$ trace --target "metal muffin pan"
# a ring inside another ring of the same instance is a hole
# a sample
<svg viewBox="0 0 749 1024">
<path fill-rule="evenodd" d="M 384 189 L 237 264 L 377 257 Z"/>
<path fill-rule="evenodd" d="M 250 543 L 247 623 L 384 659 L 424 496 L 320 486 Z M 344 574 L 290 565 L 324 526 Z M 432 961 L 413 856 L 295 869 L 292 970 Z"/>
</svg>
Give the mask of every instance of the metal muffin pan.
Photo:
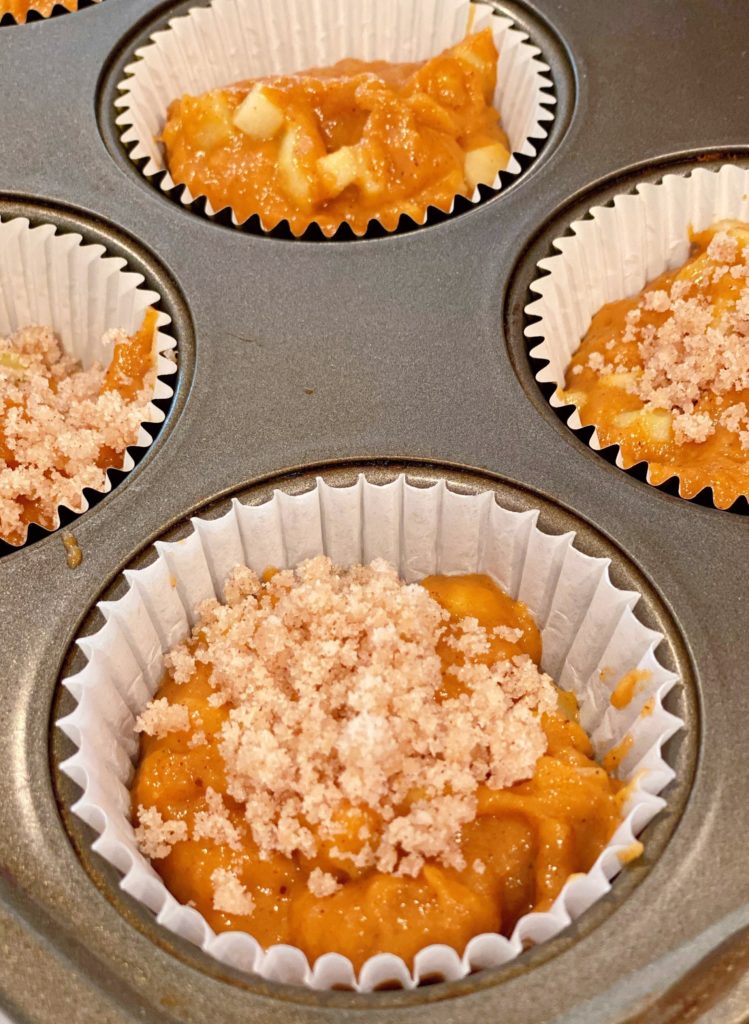
<svg viewBox="0 0 749 1024">
<path fill-rule="evenodd" d="M 141 267 L 174 320 L 180 363 L 176 395 L 159 436 L 137 469 L 71 526 L 84 554 L 80 569 L 68 569 L 60 530 L 0 559 L 0 953 L 0 1004 L 16 1022 L 135 1022 L 461 1022 L 501 1020 L 507 1024 L 695 1021 L 740 1024 L 749 1008 L 749 877 L 745 869 L 749 771 L 743 750 L 749 702 L 743 667 L 749 662 L 745 570 L 749 549 L 747 518 L 685 502 L 639 482 L 587 449 L 557 418 L 536 386 L 522 339 L 523 309 L 535 263 L 579 210 L 646 177 L 706 159 L 747 159 L 746 121 L 736 104 L 747 75 L 744 0 L 660 0 L 586 0 L 496 4 L 527 27 L 551 64 L 560 110 L 542 155 L 508 189 L 480 206 L 420 230 L 356 242 L 295 242 L 239 232 L 186 211 L 150 187 L 119 149 L 106 111 L 113 70 L 144 31 L 181 8 L 148 0 L 108 0 L 98 6 L 43 22 L 0 28 L 0 210 L 76 228 Z M 274 486 L 303 489 L 318 471 L 335 483 L 362 469 L 376 479 L 404 469 L 417 481 L 443 475 L 458 488 L 498 490 L 503 500 L 540 507 L 548 530 L 578 528 L 582 550 L 612 553 L 615 581 L 643 590 L 640 615 L 666 633 L 661 657 L 678 665 L 686 683 L 672 698 L 689 727 L 670 747 L 680 780 L 669 792 L 669 809 L 648 829 L 645 859 L 622 873 L 611 893 L 562 936 L 501 969 L 411 992 L 317 994 L 238 975 L 164 932 L 116 888 L 115 872 L 89 851 L 91 835 L 68 812 L 75 788 L 56 771 L 66 743 L 52 726 L 65 701 L 58 679 L 75 666 L 74 638 L 96 627 L 95 601 L 122 591 L 121 569 L 148 556 L 148 544 L 200 508 L 210 516 L 230 493 L 258 501 Z"/>
</svg>

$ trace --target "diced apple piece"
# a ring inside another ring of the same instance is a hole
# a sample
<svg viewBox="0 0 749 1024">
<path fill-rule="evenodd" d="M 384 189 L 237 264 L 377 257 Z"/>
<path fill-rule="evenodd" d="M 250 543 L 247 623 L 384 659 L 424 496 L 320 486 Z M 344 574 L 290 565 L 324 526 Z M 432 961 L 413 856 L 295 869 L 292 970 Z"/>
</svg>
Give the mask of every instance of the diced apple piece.
<svg viewBox="0 0 749 1024">
<path fill-rule="evenodd" d="M 645 411 L 640 414 L 640 419 L 642 422 L 642 428 L 649 436 L 651 440 L 659 442 L 666 442 L 671 439 L 672 429 L 672 418 L 670 413 L 664 410 L 654 410 L 652 411 Z"/>
<path fill-rule="evenodd" d="M 369 199 L 374 199 L 381 195 L 385 191 L 386 187 L 381 178 L 373 170 L 370 164 L 365 158 L 360 163 L 360 168 L 359 185 L 363 194 Z"/>
<path fill-rule="evenodd" d="M 185 117 L 190 117 L 193 128 L 192 132 L 194 144 L 200 148 L 208 151 L 219 148 L 227 143 L 231 136 L 231 112 L 224 93 L 220 89 L 193 100 L 189 97 L 183 100 L 183 104 L 190 101 L 185 112 Z M 196 106 L 193 114 L 191 104 Z"/>
<path fill-rule="evenodd" d="M 295 201 L 301 208 L 310 208 L 313 202 L 312 187 L 309 179 L 300 165 L 297 152 L 299 146 L 302 140 L 302 131 L 299 126 L 294 126 L 287 129 L 284 135 L 279 149 L 278 164 L 282 184 L 289 197 Z"/>
<path fill-rule="evenodd" d="M 476 52 L 471 44 L 470 38 L 456 45 L 453 49 L 453 53 L 456 59 L 469 64 L 482 72 L 485 70 L 486 64 L 485 60 Z"/>
<path fill-rule="evenodd" d="M 640 414 L 636 411 L 630 411 L 628 412 L 624 412 L 617 414 L 614 418 L 614 423 L 619 427 L 626 429 L 630 428 L 637 420 Z"/>
<path fill-rule="evenodd" d="M 234 125 L 246 134 L 257 141 L 267 141 L 273 139 L 278 133 L 284 122 L 284 113 L 269 97 L 261 85 L 255 85 L 236 110 L 233 119 Z"/>
<path fill-rule="evenodd" d="M 493 184 L 500 170 L 504 169 L 509 161 L 509 154 L 507 150 L 500 142 L 477 148 L 466 153 L 464 167 L 465 178 L 469 188 L 474 189 L 480 184 L 489 185 Z"/>
<path fill-rule="evenodd" d="M 638 428 L 652 441 L 659 442 L 666 442 L 671 439 L 672 429 L 671 415 L 666 410 L 650 410 L 629 411 L 618 414 L 614 419 L 615 424 L 623 429 Z"/>
<path fill-rule="evenodd" d="M 347 187 L 355 182 L 359 173 L 359 163 L 356 149 L 351 146 L 345 146 L 317 160 L 317 167 L 323 188 L 326 193 L 330 198 L 334 198 L 344 191 Z"/>
<path fill-rule="evenodd" d="M 634 372 L 620 372 L 601 376 L 600 381 L 601 386 L 628 390 L 633 387 L 636 383 L 638 375 Z"/>
<path fill-rule="evenodd" d="M 28 367 L 28 361 L 18 353 L 10 351 L 2 351 L 0 354 L 0 368 L 10 370 L 16 372 L 24 372 Z"/>
<path fill-rule="evenodd" d="M 574 405 L 579 408 L 583 406 L 587 400 L 587 394 L 581 391 L 569 390 L 559 390 L 559 398 L 566 404 Z"/>
</svg>

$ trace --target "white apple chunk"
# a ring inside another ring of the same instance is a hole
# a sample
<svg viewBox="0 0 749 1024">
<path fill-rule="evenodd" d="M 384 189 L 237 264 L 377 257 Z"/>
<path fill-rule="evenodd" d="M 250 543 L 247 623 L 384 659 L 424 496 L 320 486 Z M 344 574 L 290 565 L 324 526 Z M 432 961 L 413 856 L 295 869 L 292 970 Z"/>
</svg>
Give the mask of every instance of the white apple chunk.
<svg viewBox="0 0 749 1024">
<path fill-rule="evenodd" d="M 196 147 L 208 151 L 218 149 L 227 144 L 231 137 L 231 110 L 223 92 L 218 89 L 199 98 L 196 102 L 198 115 L 195 119 L 192 129 L 192 137 Z"/>
<path fill-rule="evenodd" d="M 468 151 L 465 156 L 464 173 L 466 181 L 470 189 L 475 189 L 479 184 L 490 185 L 494 183 L 499 172 L 507 166 L 510 155 L 507 150 L 501 143 L 497 142 Z"/>
<path fill-rule="evenodd" d="M 12 351 L 0 351 L 0 369 L 11 371 L 15 373 L 24 373 L 28 368 L 28 359 L 19 354 Z"/>
<path fill-rule="evenodd" d="M 281 182 L 286 193 L 300 208 L 310 208 L 313 203 L 312 185 L 307 174 L 303 171 L 299 161 L 297 151 L 302 140 L 302 129 L 296 125 L 287 129 L 280 144 L 278 156 L 278 166 Z"/>
<path fill-rule="evenodd" d="M 362 151 L 362 158 L 360 162 L 358 183 L 362 193 L 368 200 L 375 200 L 381 197 L 387 191 L 387 183 L 375 170 L 370 159 L 367 158 L 366 151 Z"/>
<path fill-rule="evenodd" d="M 558 393 L 561 400 L 566 404 L 575 406 L 580 409 L 587 401 L 587 396 L 585 392 L 572 390 L 564 390 L 560 389 Z"/>
<path fill-rule="evenodd" d="M 634 427 L 639 429 L 653 442 L 666 442 L 670 440 L 672 435 L 672 418 L 670 413 L 665 410 L 656 409 L 624 412 L 617 415 L 614 419 L 615 424 L 620 428 L 627 429 Z"/>
<path fill-rule="evenodd" d="M 276 137 L 284 122 L 284 113 L 269 97 L 261 85 L 255 85 L 236 110 L 233 119 L 234 125 L 256 141 L 268 141 Z"/>
<path fill-rule="evenodd" d="M 334 198 L 341 194 L 346 188 L 355 182 L 359 174 L 359 163 L 356 149 L 351 146 L 343 146 L 337 150 L 318 159 L 317 168 L 323 189 L 329 198 Z"/>
<path fill-rule="evenodd" d="M 634 387 L 637 381 L 638 374 L 634 372 L 618 372 L 600 376 L 600 382 L 601 386 L 612 388 L 618 388 L 624 390 L 629 390 Z"/>
<path fill-rule="evenodd" d="M 493 54 L 488 47 L 492 46 L 481 36 L 474 35 L 468 37 L 454 47 L 451 52 L 458 62 L 478 72 L 481 79 L 484 95 L 487 102 L 491 102 L 496 84 L 497 71 L 496 50 Z"/>
<path fill-rule="evenodd" d="M 628 411 L 617 414 L 614 418 L 615 425 L 624 429 L 627 429 L 633 426 L 636 422 L 640 414 L 638 411 Z"/>
<path fill-rule="evenodd" d="M 670 440 L 672 435 L 672 418 L 670 413 L 665 410 L 655 410 L 651 411 L 646 411 L 640 414 L 640 418 L 644 432 L 649 436 L 651 440 L 658 442 L 666 442 Z"/>
</svg>

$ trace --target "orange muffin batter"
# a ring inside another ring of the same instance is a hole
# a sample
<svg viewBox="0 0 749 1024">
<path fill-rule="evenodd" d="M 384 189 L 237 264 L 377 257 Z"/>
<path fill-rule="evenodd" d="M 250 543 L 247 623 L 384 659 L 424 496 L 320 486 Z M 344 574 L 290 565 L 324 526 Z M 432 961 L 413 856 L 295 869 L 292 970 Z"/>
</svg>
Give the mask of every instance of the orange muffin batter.
<svg viewBox="0 0 749 1024">
<path fill-rule="evenodd" d="M 85 370 L 63 353 L 60 344 L 49 329 L 30 327 L 18 332 L 12 339 L 0 339 L 0 539 L 16 545 L 24 542 L 28 526 L 34 524 L 54 530 L 60 503 L 74 507 L 81 501 L 83 487 L 102 487 L 107 469 L 121 466 L 124 449 L 134 442 L 151 392 L 155 370 L 154 341 L 157 313 L 149 308 L 140 329 L 132 337 L 122 336 L 114 346 L 112 359 L 106 371 L 97 365 Z"/>
<path fill-rule="evenodd" d="M 162 136 L 168 168 L 175 182 L 189 187 L 193 196 L 206 196 L 217 211 L 230 206 L 240 224 L 257 213 L 268 230 L 287 219 L 294 234 L 301 234 L 314 222 L 329 236 L 345 223 L 361 235 L 374 217 L 392 231 L 404 213 L 420 221 L 430 204 L 447 211 L 457 195 L 471 196 L 479 183 L 492 184 L 509 159 L 509 144 L 492 103 L 496 85 L 498 55 L 490 29 L 473 35 L 428 62 L 409 64 L 344 60 L 333 67 L 243 82 L 195 97 L 187 95 L 171 103 Z"/>
<path fill-rule="evenodd" d="M 749 492 L 749 225 L 726 221 L 692 237 L 692 255 L 684 266 L 654 279 L 638 296 L 608 304 L 597 313 L 567 371 L 563 397 L 578 409 L 582 425 L 595 425 L 602 446 L 619 444 L 625 469 L 646 460 L 651 484 L 659 485 L 676 474 L 680 480 L 680 493 L 688 499 L 710 486 L 716 506 L 727 509 L 737 498 Z"/>
<path fill-rule="evenodd" d="M 139 727 L 145 732 L 131 795 L 139 842 L 176 898 L 197 908 L 216 931 L 245 930 L 263 944 L 292 943 L 313 959 L 332 950 L 348 956 L 357 970 L 371 955 L 388 950 L 409 962 L 420 948 L 430 943 L 446 943 L 461 952 L 470 938 L 485 931 L 510 934 L 518 918 L 530 911 L 549 909 L 569 875 L 589 870 L 621 821 L 622 785 L 594 761 L 589 739 L 577 722 L 575 696 L 557 691 L 545 676 L 552 702 L 542 718 L 543 742 L 525 780 L 501 789 L 479 784 L 474 815 L 459 829 L 453 867 L 427 855 L 418 870 L 406 875 L 365 866 L 355 857 L 386 825 L 365 803 L 337 808 L 339 830 L 333 839 L 318 836 L 314 853 L 262 853 L 248 830 L 244 805 L 227 794 L 227 767 L 218 737 L 230 714 L 231 703 L 218 703 L 210 679 L 213 665 L 199 659 L 183 664 L 184 654 L 174 659 Z M 421 584 L 447 613 L 436 649 L 442 666 L 443 686 L 433 694 L 437 703 L 464 698 L 467 692 L 452 670 L 470 662 L 489 666 L 508 658 L 539 660 L 541 637 L 526 606 L 509 598 L 487 575 L 425 578 Z M 490 638 L 483 653 L 456 649 L 453 642 L 465 624 L 476 622 Z M 184 651 L 199 652 L 205 640 L 205 629 L 196 631 Z M 425 796 L 412 791 L 405 802 L 417 802 Z"/>
<path fill-rule="evenodd" d="M 17 22 L 24 23 L 29 13 L 33 10 L 45 18 L 50 16 L 55 6 L 59 5 L 70 11 L 77 10 L 79 0 L 0 0 L 0 17 L 6 14 L 11 14 Z"/>
</svg>

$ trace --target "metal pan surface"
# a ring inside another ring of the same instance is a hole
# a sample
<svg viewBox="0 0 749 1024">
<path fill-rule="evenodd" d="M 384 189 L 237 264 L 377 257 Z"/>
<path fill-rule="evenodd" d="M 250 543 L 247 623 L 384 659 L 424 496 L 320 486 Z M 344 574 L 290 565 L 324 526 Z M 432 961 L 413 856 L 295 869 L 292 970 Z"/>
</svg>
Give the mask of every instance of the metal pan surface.
<svg viewBox="0 0 749 1024">
<path fill-rule="evenodd" d="M 507 1024 L 741 1023 L 749 1018 L 747 855 L 749 764 L 743 754 L 749 717 L 747 583 L 749 525 L 745 516 L 702 507 L 647 486 L 589 450 L 558 419 L 535 382 L 523 339 L 524 309 L 537 262 L 579 213 L 644 179 L 713 162 L 749 162 L 748 117 L 741 102 L 749 68 L 746 0 L 629 0 L 498 0 L 496 7 L 524 26 L 550 63 L 558 105 L 553 129 L 539 157 L 498 196 L 425 228 L 357 241 L 302 241 L 244 233 L 197 215 L 154 189 L 128 160 L 114 128 L 111 106 L 119 73 L 140 41 L 189 4 L 147 0 L 106 0 L 77 12 L 0 31 L 0 215 L 54 223 L 123 256 L 160 294 L 178 343 L 179 375 L 166 421 L 140 465 L 84 515 L 68 524 L 84 555 L 79 569 L 69 569 L 60 531 L 0 556 L 0 1002 L 12 1021 L 132 1024 L 137 1021 L 315 1024 L 355 1021 L 448 1024 L 500 1020 Z M 378 480 L 406 471 L 416 483 L 443 476 L 457 489 L 490 489 L 519 507 L 539 507 L 550 531 L 577 529 L 584 550 L 612 557 L 613 577 L 644 592 L 642 615 L 666 635 L 662 656 L 680 670 L 686 682 L 672 700 L 689 727 L 669 752 L 681 769 L 666 812 L 649 828 L 645 860 L 620 876 L 611 894 L 563 935 L 502 969 L 410 992 L 316 993 L 243 977 L 168 935 L 117 889 L 114 870 L 89 851 L 91 836 L 68 812 L 76 790 L 56 769 L 69 749 L 52 724 L 66 706 L 58 679 L 75 668 L 74 638 L 96 628 L 95 603 L 123 590 L 122 569 L 148 559 L 152 540 L 183 530 L 190 513 L 216 514 L 230 495 L 258 502 L 275 487 L 301 491 L 320 474 L 333 483 L 349 481 L 359 470 Z"/>
</svg>

